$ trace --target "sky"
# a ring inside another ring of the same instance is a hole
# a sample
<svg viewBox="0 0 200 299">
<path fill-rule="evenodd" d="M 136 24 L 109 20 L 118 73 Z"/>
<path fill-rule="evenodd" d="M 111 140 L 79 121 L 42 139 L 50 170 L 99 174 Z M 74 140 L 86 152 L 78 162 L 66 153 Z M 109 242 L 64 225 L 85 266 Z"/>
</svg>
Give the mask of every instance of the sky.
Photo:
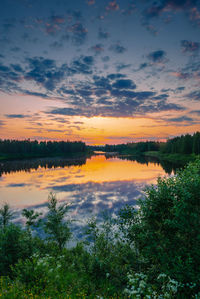
<svg viewBox="0 0 200 299">
<path fill-rule="evenodd" d="M 200 0 L 112 0 L 0 0 L 0 138 L 43 140 L 82 140 L 89 145 L 112 144 L 150 140 L 162 140 L 186 133 L 192 134 L 200 129 Z"/>
</svg>

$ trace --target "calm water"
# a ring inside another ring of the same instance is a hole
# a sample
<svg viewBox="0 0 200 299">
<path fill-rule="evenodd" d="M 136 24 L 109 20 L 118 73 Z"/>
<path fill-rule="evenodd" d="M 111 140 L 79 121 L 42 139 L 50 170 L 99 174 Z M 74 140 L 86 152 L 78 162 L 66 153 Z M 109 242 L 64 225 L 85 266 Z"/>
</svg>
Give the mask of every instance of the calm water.
<svg viewBox="0 0 200 299">
<path fill-rule="evenodd" d="M 70 206 L 69 217 L 74 220 L 73 225 L 73 229 L 76 236 L 80 237 L 81 231 L 80 227 L 85 226 L 87 219 L 94 215 L 100 218 L 103 211 L 107 211 L 112 215 L 118 212 L 120 208 L 126 204 L 137 205 L 137 200 L 146 184 L 155 183 L 158 176 L 162 176 L 167 175 L 165 170 L 171 172 L 172 168 L 166 165 L 162 167 L 158 162 L 149 162 L 145 160 L 137 161 L 125 158 L 121 159 L 116 157 L 106 157 L 103 155 L 97 155 L 87 159 L 74 160 L 60 159 L 45 159 L 14 161 L 0 163 L 0 203 L 8 202 L 10 206 L 16 210 L 16 220 L 24 222 L 20 215 L 20 210 L 25 207 L 37 209 L 45 214 L 48 195 L 51 191 L 57 194 L 57 200 L 68 202 Z"/>
</svg>

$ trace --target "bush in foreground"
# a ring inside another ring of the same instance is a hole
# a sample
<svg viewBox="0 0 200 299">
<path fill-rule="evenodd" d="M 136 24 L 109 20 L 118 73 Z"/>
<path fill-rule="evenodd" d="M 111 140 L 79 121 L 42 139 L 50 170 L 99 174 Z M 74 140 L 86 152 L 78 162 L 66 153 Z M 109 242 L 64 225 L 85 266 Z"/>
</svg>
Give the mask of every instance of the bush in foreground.
<svg viewBox="0 0 200 299">
<path fill-rule="evenodd" d="M 121 210 L 117 218 L 113 219 L 107 219 L 101 224 L 97 224 L 94 219 L 89 222 L 87 233 L 90 241 L 89 245 L 78 243 L 75 248 L 67 249 L 64 245 L 69 238 L 69 223 L 65 222 L 63 217 L 67 211 L 67 207 L 59 204 L 55 198 L 49 202 L 49 213 L 45 223 L 49 223 L 46 239 L 43 240 L 32 236 L 29 225 L 26 231 L 17 226 L 8 223 L 0 229 L 0 275 L 9 275 L 9 277 L 1 279 L 0 290 L 2 298 L 146 298 L 178 298 L 182 299 L 195 298 L 200 298 L 200 160 L 197 160 L 172 177 L 158 179 L 157 185 L 150 185 L 145 191 L 145 198 L 139 202 L 140 209 L 136 210 L 132 207 L 128 206 Z M 21 249 L 24 254 L 19 254 Z"/>
</svg>

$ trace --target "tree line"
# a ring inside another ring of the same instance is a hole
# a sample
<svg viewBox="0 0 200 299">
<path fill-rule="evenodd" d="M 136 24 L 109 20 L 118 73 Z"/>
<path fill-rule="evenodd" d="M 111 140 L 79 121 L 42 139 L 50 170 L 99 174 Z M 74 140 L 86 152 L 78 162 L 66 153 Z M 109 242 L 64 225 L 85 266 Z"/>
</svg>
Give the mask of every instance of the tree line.
<svg viewBox="0 0 200 299">
<path fill-rule="evenodd" d="M 183 154 L 194 154 L 199 155 L 200 153 L 200 132 L 197 132 L 192 135 L 188 134 L 177 137 L 167 140 L 167 142 L 166 143 L 161 145 L 160 149 L 162 153 L 167 153 L 176 154 L 174 153 Z"/>
<path fill-rule="evenodd" d="M 150 151 L 157 151 L 162 153 L 171 154 L 192 154 L 199 155 L 200 153 L 200 132 L 197 132 L 192 135 L 188 134 L 173 138 L 168 139 L 166 142 L 151 141 L 141 142 L 134 142 L 123 144 L 113 145 L 109 145 L 107 144 L 103 147 L 93 147 L 94 150 L 102 150 L 106 152 L 117 152 L 121 154 L 139 154 Z"/>
<path fill-rule="evenodd" d="M 67 154 L 81 152 L 85 152 L 86 150 L 86 146 L 84 142 L 78 141 L 71 142 L 69 141 L 58 141 L 60 142 L 54 141 L 44 141 L 38 142 L 37 140 L 33 141 L 30 141 L 30 139 L 24 140 L 23 141 L 17 140 L 11 140 L 7 139 L 3 140 L 0 139 L 0 153 L 3 154 L 25 154 L 30 155 L 34 154 L 39 155 L 45 155 L 58 153 L 61 154 Z"/>
</svg>

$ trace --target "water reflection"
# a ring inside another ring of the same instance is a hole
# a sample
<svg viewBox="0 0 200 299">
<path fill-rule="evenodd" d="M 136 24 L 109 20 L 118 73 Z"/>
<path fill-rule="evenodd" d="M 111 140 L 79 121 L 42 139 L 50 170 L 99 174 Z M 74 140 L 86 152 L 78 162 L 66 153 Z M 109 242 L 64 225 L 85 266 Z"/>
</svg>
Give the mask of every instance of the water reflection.
<svg viewBox="0 0 200 299">
<path fill-rule="evenodd" d="M 30 159 L 26 160 L 26 159 L 11 161 L 4 161 L 0 162 L 0 176 L 3 174 L 7 174 L 13 172 L 17 172 L 22 171 L 29 172 L 32 170 L 36 170 L 39 168 L 49 168 L 49 169 L 53 168 L 60 167 L 64 168 L 65 166 L 78 165 L 80 166 L 86 163 L 86 159 L 85 157 L 81 157 L 81 158 L 68 159 L 62 158 L 48 158 Z"/>
<path fill-rule="evenodd" d="M 87 219 L 93 215 L 97 215 L 98 219 L 101 219 L 101 214 L 105 209 L 112 215 L 116 214 L 124 204 L 137 205 L 137 198 L 142 196 L 142 191 L 145 185 L 151 183 L 155 183 L 158 176 L 164 176 L 166 172 L 158 161 L 153 161 L 148 159 L 125 157 L 106 157 L 103 155 L 97 155 L 87 159 L 70 160 L 64 159 L 41 159 L 22 161 L 12 161 L 1 163 L 0 170 L 1 173 L 0 186 L 1 203 L 7 202 L 17 210 L 16 217 L 18 221 L 23 221 L 20 214 L 19 209 L 25 208 L 33 208 L 45 214 L 47 211 L 47 198 L 50 191 L 55 192 L 59 201 L 63 201 L 69 203 L 70 207 L 70 217 L 76 222 L 73 222 L 73 230 L 76 236 L 80 237 L 82 231 L 81 227 L 85 227 Z"/>
</svg>

